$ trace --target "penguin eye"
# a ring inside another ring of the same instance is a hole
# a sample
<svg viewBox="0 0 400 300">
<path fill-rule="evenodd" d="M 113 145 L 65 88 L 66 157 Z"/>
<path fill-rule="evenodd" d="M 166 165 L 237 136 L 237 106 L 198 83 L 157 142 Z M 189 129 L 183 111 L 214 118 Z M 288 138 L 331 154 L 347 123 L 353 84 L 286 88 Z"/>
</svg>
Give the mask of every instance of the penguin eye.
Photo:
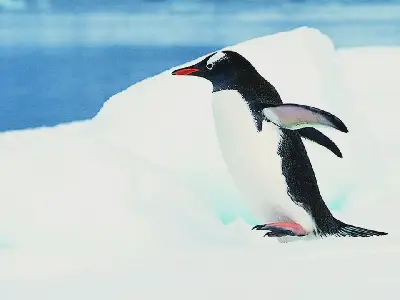
<svg viewBox="0 0 400 300">
<path fill-rule="evenodd" d="M 208 63 L 206 66 L 206 67 L 208 70 L 212 70 L 212 69 L 214 65 L 215 64 Z"/>
</svg>

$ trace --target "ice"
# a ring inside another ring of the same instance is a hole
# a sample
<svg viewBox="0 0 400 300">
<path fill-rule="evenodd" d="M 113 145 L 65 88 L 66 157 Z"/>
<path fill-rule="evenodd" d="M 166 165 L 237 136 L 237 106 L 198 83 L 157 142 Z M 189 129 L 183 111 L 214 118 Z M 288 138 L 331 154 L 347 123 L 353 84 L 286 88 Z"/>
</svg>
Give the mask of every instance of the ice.
<svg viewBox="0 0 400 300">
<path fill-rule="evenodd" d="M 252 40 L 230 47 L 242 53 L 276 86 L 284 101 L 316 106 L 339 116 L 349 128 L 348 134 L 324 130 L 341 148 L 344 158 L 340 159 L 322 147 L 306 143 L 324 197 L 331 207 L 336 207 L 335 215 L 352 224 L 389 232 L 389 236 L 366 239 L 330 238 L 318 241 L 281 244 L 272 239 L 262 238 L 262 233 L 249 230 L 255 221 L 244 207 L 227 171 L 217 145 L 211 110 L 210 84 L 200 79 L 169 76 L 170 70 L 134 85 L 109 99 L 96 117 L 89 121 L 0 134 L 1 187 L 0 192 L 0 300 L 36 299 L 239 299 L 262 298 L 297 299 L 349 299 L 372 298 L 397 299 L 397 267 L 400 247 L 397 231 L 397 180 L 399 171 L 396 103 L 400 97 L 397 81 L 400 65 L 400 48 L 375 48 L 336 50 L 328 37 L 315 29 L 300 28 L 295 30 Z"/>
</svg>

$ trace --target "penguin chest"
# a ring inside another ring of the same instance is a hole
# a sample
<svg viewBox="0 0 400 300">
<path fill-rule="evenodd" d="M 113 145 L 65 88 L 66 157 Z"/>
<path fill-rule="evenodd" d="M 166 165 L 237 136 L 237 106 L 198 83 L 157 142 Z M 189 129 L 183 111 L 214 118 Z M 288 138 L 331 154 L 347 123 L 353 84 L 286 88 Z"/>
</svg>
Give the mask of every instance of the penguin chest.
<svg viewBox="0 0 400 300">
<path fill-rule="evenodd" d="M 249 207 L 260 221 L 278 221 L 286 218 L 297 221 L 301 209 L 288 197 L 286 180 L 282 173 L 282 160 L 278 153 L 278 148 L 282 138 L 282 133 L 278 127 L 269 122 L 264 122 L 262 131 L 258 133 L 253 116 L 247 104 L 238 92 L 230 90 L 213 93 L 213 110 L 216 132 L 222 154 L 228 169 L 236 185 Z"/>
</svg>

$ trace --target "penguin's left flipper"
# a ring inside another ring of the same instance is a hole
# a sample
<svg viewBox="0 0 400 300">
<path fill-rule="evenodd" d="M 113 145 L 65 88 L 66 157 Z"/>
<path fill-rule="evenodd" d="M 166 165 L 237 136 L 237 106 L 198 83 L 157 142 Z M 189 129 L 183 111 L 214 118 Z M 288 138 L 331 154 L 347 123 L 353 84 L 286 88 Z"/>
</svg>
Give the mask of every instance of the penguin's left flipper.
<svg viewBox="0 0 400 300">
<path fill-rule="evenodd" d="M 252 230 L 256 229 L 257 230 L 265 230 L 269 231 L 263 236 L 275 237 L 290 236 L 305 236 L 308 234 L 303 228 L 300 224 L 294 223 L 273 222 L 275 223 L 269 223 L 261 225 L 257 225 L 252 228 Z"/>
<path fill-rule="evenodd" d="M 332 152 L 337 156 L 341 158 L 343 157 L 342 153 L 338 147 L 330 138 L 326 136 L 321 132 L 314 128 L 310 127 L 307 127 L 299 129 L 296 131 L 304 138 L 323 146 Z"/>
<path fill-rule="evenodd" d="M 263 117 L 268 121 L 273 123 L 279 127 L 291 130 L 298 130 L 298 129 L 320 125 L 331 127 L 343 132 L 348 132 L 346 125 L 336 116 L 326 111 L 314 107 L 303 105 L 288 103 L 277 105 L 267 105 L 262 109 Z"/>
</svg>

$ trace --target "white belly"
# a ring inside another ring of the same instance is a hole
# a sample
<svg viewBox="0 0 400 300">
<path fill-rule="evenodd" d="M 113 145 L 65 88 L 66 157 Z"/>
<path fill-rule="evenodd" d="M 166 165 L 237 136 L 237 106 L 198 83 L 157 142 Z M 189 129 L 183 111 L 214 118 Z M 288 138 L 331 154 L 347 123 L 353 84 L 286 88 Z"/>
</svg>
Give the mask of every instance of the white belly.
<svg viewBox="0 0 400 300">
<path fill-rule="evenodd" d="M 307 230 L 312 230 L 312 221 L 309 215 L 292 201 L 288 195 L 286 181 L 282 174 L 281 159 L 277 153 L 279 143 L 281 139 L 281 130 L 270 122 L 264 122 L 262 131 L 258 133 L 251 114 L 246 103 L 237 91 L 222 91 L 213 94 L 213 109 L 216 131 L 221 151 L 228 169 L 236 185 L 249 208 L 261 223 L 290 220 L 297 222 Z"/>
</svg>

